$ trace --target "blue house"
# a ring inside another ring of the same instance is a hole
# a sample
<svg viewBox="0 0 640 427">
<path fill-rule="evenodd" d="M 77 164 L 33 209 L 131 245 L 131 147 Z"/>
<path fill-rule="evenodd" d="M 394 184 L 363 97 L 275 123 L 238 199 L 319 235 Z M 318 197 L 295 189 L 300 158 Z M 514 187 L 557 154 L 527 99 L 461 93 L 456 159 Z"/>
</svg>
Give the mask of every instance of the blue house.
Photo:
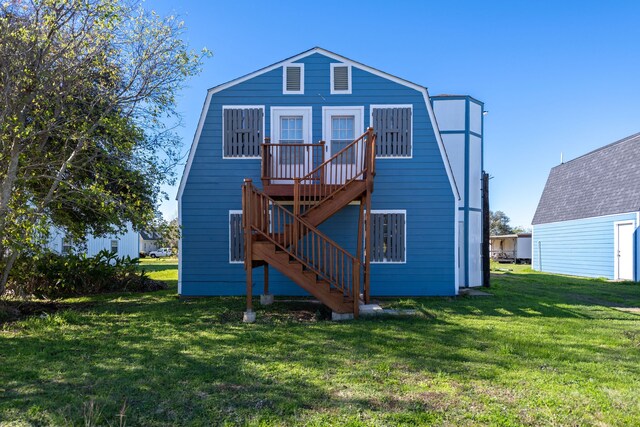
<svg viewBox="0 0 640 427">
<path fill-rule="evenodd" d="M 640 280 L 640 239 L 638 229 L 640 222 L 640 132 L 553 168 L 550 173 L 533 220 L 533 251 L 532 268 L 539 271 L 590 277 L 601 277 L 614 280 Z"/>
<path fill-rule="evenodd" d="M 359 303 L 375 296 L 456 295 L 460 287 L 481 285 L 481 193 L 483 104 L 468 96 L 441 96 L 430 98 L 426 88 L 320 48 L 314 48 L 209 90 L 177 195 L 182 236 L 179 253 L 179 295 L 186 296 L 271 294 L 284 295 L 314 295 L 337 313 L 357 313 Z"/>
</svg>

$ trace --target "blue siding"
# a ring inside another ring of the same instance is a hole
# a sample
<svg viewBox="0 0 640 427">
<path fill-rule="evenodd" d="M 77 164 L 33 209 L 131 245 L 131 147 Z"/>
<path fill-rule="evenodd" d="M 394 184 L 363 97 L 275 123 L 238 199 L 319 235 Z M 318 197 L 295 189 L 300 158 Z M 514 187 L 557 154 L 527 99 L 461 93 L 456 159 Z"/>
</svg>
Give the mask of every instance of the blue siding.
<svg viewBox="0 0 640 427">
<path fill-rule="evenodd" d="M 455 291 L 454 232 L 455 222 L 455 202 L 422 93 L 357 68 L 352 67 L 352 95 L 330 95 L 330 63 L 335 61 L 317 53 L 297 61 L 305 63 L 305 95 L 282 95 L 282 67 L 213 94 L 181 201 L 182 235 L 182 295 L 244 295 L 245 272 L 242 264 L 229 264 L 228 211 L 241 209 L 241 186 L 244 178 L 250 178 L 260 187 L 260 161 L 248 159 L 222 159 L 222 105 L 265 105 L 265 134 L 270 135 L 270 106 L 312 106 L 312 141 L 322 140 L 322 106 L 364 106 L 365 128 L 370 124 L 370 104 L 413 104 L 413 159 L 378 159 L 372 209 L 407 209 L 407 264 L 372 264 L 372 295 L 453 295 Z M 321 230 L 354 254 L 356 246 L 358 206 L 348 206 L 321 226 Z M 272 269 L 270 288 L 275 294 L 304 295 L 304 291 Z M 257 267 L 254 271 L 255 294 L 261 293 L 262 269 Z"/>
<path fill-rule="evenodd" d="M 578 276 L 614 278 L 614 221 L 636 220 L 636 213 L 630 213 L 610 216 L 567 221 L 547 224 L 533 225 L 533 253 L 532 266 L 533 270 Z M 636 281 L 638 276 L 638 262 L 636 262 Z M 640 259 L 638 253 L 636 248 L 636 259 Z M 638 235 L 636 229 L 636 241 Z"/>
</svg>

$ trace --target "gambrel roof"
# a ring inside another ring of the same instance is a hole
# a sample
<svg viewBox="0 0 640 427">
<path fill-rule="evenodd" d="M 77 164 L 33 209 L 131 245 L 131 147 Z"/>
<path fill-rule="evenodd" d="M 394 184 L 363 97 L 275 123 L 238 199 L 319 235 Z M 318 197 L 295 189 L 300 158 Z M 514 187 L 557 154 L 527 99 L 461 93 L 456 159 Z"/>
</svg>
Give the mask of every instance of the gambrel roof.
<svg viewBox="0 0 640 427">
<path fill-rule="evenodd" d="M 342 56 L 320 47 L 315 47 L 296 55 L 288 58 L 256 71 L 209 89 L 203 107 L 194 138 L 191 145 L 185 168 L 180 181 L 176 199 L 181 199 L 192 164 L 211 100 L 212 95 L 216 93 L 287 64 L 314 54 L 320 54 L 345 64 L 355 67 L 413 89 L 422 93 L 430 120 L 433 126 L 437 143 L 445 168 L 450 185 L 455 198 L 460 201 L 460 193 L 453 174 L 448 156 L 446 152 L 433 110 L 427 88 L 425 87 Z"/>
<path fill-rule="evenodd" d="M 568 162 L 552 168 L 533 219 L 532 224 L 540 224 L 623 213 L 640 211 L 640 132 L 593 151 Z"/>
</svg>

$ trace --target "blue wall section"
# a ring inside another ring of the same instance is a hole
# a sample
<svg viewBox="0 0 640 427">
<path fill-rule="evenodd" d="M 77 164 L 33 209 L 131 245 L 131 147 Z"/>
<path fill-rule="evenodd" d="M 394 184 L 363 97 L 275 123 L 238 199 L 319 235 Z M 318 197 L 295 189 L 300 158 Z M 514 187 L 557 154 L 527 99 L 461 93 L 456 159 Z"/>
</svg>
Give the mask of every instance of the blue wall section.
<svg viewBox="0 0 640 427">
<path fill-rule="evenodd" d="M 455 219 L 455 200 L 438 147 L 433 127 L 421 92 L 352 66 L 352 95 L 330 95 L 330 63 L 336 61 L 317 53 L 297 61 L 305 64 L 305 95 L 282 95 L 282 67 L 213 94 L 181 201 L 182 235 L 182 295 L 243 295 L 245 291 L 245 272 L 242 264 L 229 264 L 229 232 L 228 211 L 241 209 L 241 186 L 244 178 L 250 178 L 260 187 L 260 159 L 222 159 L 222 105 L 265 105 L 266 136 L 270 134 L 270 106 L 312 106 L 313 142 L 322 139 L 322 106 L 364 106 L 365 128 L 370 124 L 370 104 L 413 104 L 413 159 L 378 159 L 372 209 L 407 209 L 407 264 L 372 264 L 371 295 L 455 295 L 454 235 Z M 354 254 L 356 246 L 358 206 L 348 206 L 321 226 L 321 230 Z M 270 288 L 275 294 L 305 295 L 301 288 L 271 269 Z M 262 286 L 262 267 L 254 270 L 254 293 L 259 294 Z"/>
<path fill-rule="evenodd" d="M 614 279 L 614 221 L 636 220 L 636 213 L 629 213 L 616 215 L 567 221 L 554 223 L 534 225 L 533 230 L 533 250 L 532 269 L 539 271 L 589 277 L 602 277 L 610 279 Z M 638 262 L 636 262 L 636 281 L 638 277 Z M 636 248 L 636 260 L 640 258 Z M 636 230 L 636 241 L 638 233 Z"/>
</svg>

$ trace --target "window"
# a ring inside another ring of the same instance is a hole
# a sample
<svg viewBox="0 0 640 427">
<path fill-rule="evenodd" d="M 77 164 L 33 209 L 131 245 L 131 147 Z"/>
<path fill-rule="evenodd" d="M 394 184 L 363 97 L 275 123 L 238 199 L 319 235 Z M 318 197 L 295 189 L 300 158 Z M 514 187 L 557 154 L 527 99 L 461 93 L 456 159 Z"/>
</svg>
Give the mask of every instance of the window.
<svg viewBox="0 0 640 427">
<path fill-rule="evenodd" d="M 250 106 L 246 107 L 223 107 L 223 158 L 260 158 L 260 145 L 264 138 L 264 107 L 260 106 Z"/>
<path fill-rule="evenodd" d="M 406 211 L 371 211 L 371 254 L 370 261 L 377 263 L 402 263 L 406 262 Z"/>
<path fill-rule="evenodd" d="M 242 211 L 229 211 L 229 263 L 244 263 L 244 242 L 242 218 Z"/>
<path fill-rule="evenodd" d="M 65 236 L 62 240 L 62 244 L 61 251 L 62 254 L 68 254 L 72 252 L 73 250 L 73 246 L 70 238 Z"/>
<path fill-rule="evenodd" d="M 351 94 L 351 66 L 338 63 L 332 63 L 330 69 L 331 67 L 331 94 Z"/>
<path fill-rule="evenodd" d="M 305 65 L 301 64 L 289 65 L 285 65 L 283 68 L 283 94 L 304 94 L 304 66 Z"/>
<path fill-rule="evenodd" d="M 280 116 L 280 127 L 279 144 L 304 144 L 303 127 L 303 116 Z M 278 157 L 279 163 L 283 165 L 303 164 L 305 158 L 304 147 L 300 146 L 295 147 L 288 147 L 292 150 L 281 150 Z"/>
<path fill-rule="evenodd" d="M 334 155 L 347 146 L 355 140 L 354 128 L 355 124 L 355 116 L 331 116 L 331 138 L 330 142 L 332 155 Z M 339 162 L 342 164 L 351 164 L 355 163 L 355 150 L 350 149 L 340 156 Z"/>
<path fill-rule="evenodd" d="M 118 253 L 118 240 L 111 240 L 111 252 L 116 253 Z"/>
<path fill-rule="evenodd" d="M 408 158 L 412 157 L 412 108 L 410 105 L 404 106 L 375 106 L 371 105 L 371 123 L 377 135 L 376 144 L 376 156 L 386 158 Z"/>
</svg>

